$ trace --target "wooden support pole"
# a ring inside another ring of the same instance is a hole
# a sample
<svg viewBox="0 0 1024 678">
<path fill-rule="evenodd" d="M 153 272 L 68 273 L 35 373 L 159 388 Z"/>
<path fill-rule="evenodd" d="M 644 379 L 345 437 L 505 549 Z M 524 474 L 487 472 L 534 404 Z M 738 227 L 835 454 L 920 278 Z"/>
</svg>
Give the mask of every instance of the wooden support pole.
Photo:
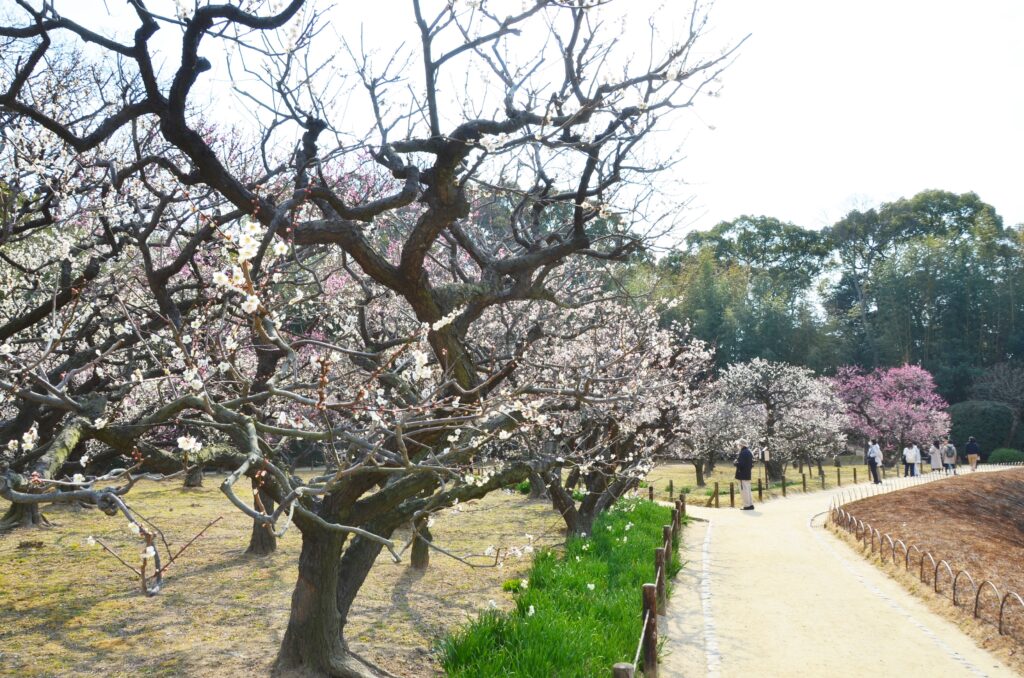
<svg viewBox="0 0 1024 678">
<path fill-rule="evenodd" d="M 734 508 L 735 506 L 735 489 L 734 484 L 731 480 L 729 484 L 730 498 L 730 506 Z"/>
<path fill-rule="evenodd" d="M 803 492 L 807 493 L 807 477 L 806 473 L 801 473 L 802 479 L 802 484 Z"/>
<path fill-rule="evenodd" d="M 853 470 L 853 480 L 854 484 L 857 484 L 858 480 L 857 476 L 858 476 L 856 467 L 854 467 Z"/>
<path fill-rule="evenodd" d="M 757 479 L 757 483 L 758 501 L 763 503 L 763 492 L 762 481 L 760 477 Z"/>
<path fill-rule="evenodd" d="M 840 487 L 842 486 L 841 479 L 841 469 L 837 467 L 836 469 L 837 481 L 837 486 Z"/>
<path fill-rule="evenodd" d="M 715 480 L 714 487 L 714 500 L 715 508 L 719 508 L 719 482 Z"/>
<path fill-rule="evenodd" d="M 663 538 L 663 545 L 665 548 L 667 553 L 670 553 L 673 544 L 672 537 L 672 527 L 669 525 L 664 525 L 662 534 Z"/>
<path fill-rule="evenodd" d="M 782 491 L 783 497 L 786 497 L 787 492 L 786 489 L 786 479 L 784 473 L 782 476 Z"/>
<path fill-rule="evenodd" d="M 681 527 L 681 520 L 678 508 L 672 510 L 672 543 L 674 544 L 678 541 Z"/>
<path fill-rule="evenodd" d="M 820 480 L 823 491 L 826 487 L 825 475 L 823 474 L 821 475 L 820 476 Z"/>
<path fill-rule="evenodd" d="M 648 485 L 648 495 L 649 501 L 653 502 L 654 500 L 654 488 L 653 483 Z"/>
<path fill-rule="evenodd" d="M 674 487 L 673 480 L 669 478 L 669 484 L 668 488 L 669 496 L 669 500 L 672 501 L 674 497 Z"/>
<path fill-rule="evenodd" d="M 655 549 L 655 583 L 656 589 L 658 614 L 664 616 L 666 612 L 667 603 L 665 577 L 666 579 L 666 550 L 661 547 Z"/>
<path fill-rule="evenodd" d="M 686 516 L 686 504 L 685 495 L 680 495 L 680 499 L 677 500 L 677 508 L 679 509 L 679 513 L 681 518 Z"/>
<path fill-rule="evenodd" d="M 644 617 L 646 621 L 644 631 L 642 655 L 642 670 L 645 678 L 657 678 L 658 672 L 657 652 L 658 648 L 657 599 L 656 585 L 647 583 L 643 585 L 642 596 Z"/>
<path fill-rule="evenodd" d="M 612 671 L 612 678 L 635 678 L 635 669 L 633 665 L 629 663 L 621 662 L 614 665 Z"/>
</svg>

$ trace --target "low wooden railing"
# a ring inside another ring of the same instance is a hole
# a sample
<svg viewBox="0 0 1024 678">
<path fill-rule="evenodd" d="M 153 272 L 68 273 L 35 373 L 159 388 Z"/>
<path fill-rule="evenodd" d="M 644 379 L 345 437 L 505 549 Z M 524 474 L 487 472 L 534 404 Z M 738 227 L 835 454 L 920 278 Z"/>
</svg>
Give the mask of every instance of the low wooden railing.
<svg viewBox="0 0 1024 678">
<path fill-rule="evenodd" d="M 642 585 L 641 597 L 643 606 L 641 634 L 632 664 L 627 662 L 616 663 L 612 669 L 612 678 L 633 678 L 639 669 L 645 678 L 656 678 L 658 674 L 658 616 L 667 614 L 667 577 L 676 545 L 679 541 L 681 527 L 685 512 L 685 503 L 676 499 L 672 514 L 671 524 L 663 526 L 662 543 L 654 552 L 654 582 Z M 653 487 L 649 492 L 649 497 L 653 502 Z"/>
</svg>

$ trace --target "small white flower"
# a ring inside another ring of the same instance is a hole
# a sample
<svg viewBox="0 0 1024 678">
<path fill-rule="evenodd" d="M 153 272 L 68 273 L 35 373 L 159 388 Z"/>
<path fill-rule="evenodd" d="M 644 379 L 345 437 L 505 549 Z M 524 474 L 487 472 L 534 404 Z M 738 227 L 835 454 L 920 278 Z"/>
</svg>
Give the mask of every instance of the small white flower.
<svg viewBox="0 0 1024 678">
<path fill-rule="evenodd" d="M 128 528 L 133 534 L 138 535 L 140 534 L 140 528 L 136 523 L 129 521 L 128 524 Z"/>
<path fill-rule="evenodd" d="M 101 430 L 107 426 L 108 420 L 105 418 L 98 418 L 92 422 L 92 427 L 97 430 Z"/>
<path fill-rule="evenodd" d="M 97 542 L 96 541 L 93 536 L 88 536 L 84 541 L 84 545 L 88 547 L 90 547 L 95 546 Z"/>
<path fill-rule="evenodd" d="M 218 364 L 218 371 L 223 374 L 229 373 L 231 366 L 227 361 L 223 361 Z"/>
<path fill-rule="evenodd" d="M 90 456 L 87 454 L 83 454 L 81 458 L 80 459 L 80 463 L 83 468 L 85 468 L 88 464 L 90 460 Z"/>
<path fill-rule="evenodd" d="M 488 599 L 488 607 L 491 609 L 495 609 L 497 608 L 497 604 L 494 599 L 490 599 L 489 601 Z"/>
<path fill-rule="evenodd" d="M 254 295 L 247 295 L 245 300 L 241 305 L 243 310 L 247 313 L 254 313 L 258 310 L 260 302 L 259 298 Z"/>
<path fill-rule="evenodd" d="M 535 612 L 535 607 L 531 604 L 527 612 L 527 616 L 531 617 L 534 616 Z"/>
<path fill-rule="evenodd" d="M 213 283 L 220 287 L 226 287 L 230 285 L 230 280 L 228 276 L 222 271 L 216 271 L 213 275 Z"/>
<path fill-rule="evenodd" d="M 13 347 L 10 343 L 6 342 L 0 345 L 0 354 L 10 356 L 13 352 Z"/>
<path fill-rule="evenodd" d="M 592 591 L 595 590 L 595 584 L 591 583 L 588 583 L 587 586 L 588 590 Z"/>
<path fill-rule="evenodd" d="M 182 451 L 189 452 L 197 452 L 202 448 L 202 444 L 194 436 L 182 436 L 177 439 L 177 445 Z"/>
<path fill-rule="evenodd" d="M 181 340 L 182 344 L 188 345 L 192 343 L 192 339 L 191 335 L 182 335 Z"/>
<path fill-rule="evenodd" d="M 520 588 L 525 589 L 529 588 L 529 583 L 528 579 L 521 579 L 520 582 Z"/>
<path fill-rule="evenodd" d="M 7 449 L 13 452 L 17 450 L 19 446 L 18 441 L 12 438 L 7 444 Z"/>
<path fill-rule="evenodd" d="M 153 546 L 148 546 L 144 551 L 143 549 L 141 556 L 144 561 L 155 557 L 156 553 Z"/>
<path fill-rule="evenodd" d="M 81 473 L 77 473 L 72 476 L 72 482 L 76 484 L 81 484 L 85 483 L 85 478 Z"/>
<path fill-rule="evenodd" d="M 274 245 L 273 250 L 274 254 L 278 256 L 282 256 L 288 254 L 289 250 L 289 246 L 285 241 L 278 240 Z"/>
</svg>

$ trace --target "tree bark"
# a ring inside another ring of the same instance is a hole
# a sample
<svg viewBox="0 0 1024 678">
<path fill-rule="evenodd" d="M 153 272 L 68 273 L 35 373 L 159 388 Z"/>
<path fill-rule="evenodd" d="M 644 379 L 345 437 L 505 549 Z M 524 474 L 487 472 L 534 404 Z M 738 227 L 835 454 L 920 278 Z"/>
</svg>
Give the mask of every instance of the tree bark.
<svg viewBox="0 0 1024 678">
<path fill-rule="evenodd" d="M 200 488 L 203 484 L 203 464 L 195 464 L 186 474 L 183 486 L 187 488 Z"/>
<path fill-rule="evenodd" d="M 277 538 L 272 529 L 268 524 L 253 520 L 252 531 L 246 553 L 252 555 L 267 555 L 276 551 L 277 545 Z M 254 507 L 258 510 L 268 514 L 273 512 L 275 507 L 273 497 L 267 492 L 253 483 L 254 488 L 259 492 L 254 495 Z"/>
<path fill-rule="evenodd" d="M 772 458 L 764 464 L 767 479 L 771 482 L 776 482 L 781 481 L 783 473 L 783 463 L 780 461 Z"/>
<path fill-rule="evenodd" d="M 338 608 L 338 582 L 343 563 L 340 555 L 344 539 L 343 535 L 318 531 L 304 534 L 299 563 L 299 575 L 292 597 L 290 618 L 274 668 L 274 676 L 298 676 L 344 678 L 378 678 L 381 674 L 349 652 L 343 637 L 343 617 Z"/>
<path fill-rule="evenodd" d="M 10 505 L 4 516 L 0 520 L 0 532 L 11 530 L 17 528 L 28 528 L 45 526 L 49 524 L 41 512 L 38 504 L 21 504 L 15 503 Z"/>
<path fill-rule="evenodd" d="M 529 477 L 530 487 L 529 499 L 550 499 L 550 494 L 544 481 L 537 472 L 532 472 Z"/>
<path fill-rule="evenodd" d="M 704 473 L 704 462 L 701 460 L 695 460 L 693 463 L 695 469 L 696 477 L 696 483 L 697 487 L 702 488 L 706 485 Z"/>
<path fill-rule="evenodd" d="M 415 521 L 414 520 L 413 528 L 415 532 L 410 559 L 410 565 L 413 569 L 424 570 L 428 568 L 430 557 L 430 551 L 429 542 L 432 541 L 432 536 L 427 524 L 428 522 L 428 516 L 423 516 Z"/>
</svg>

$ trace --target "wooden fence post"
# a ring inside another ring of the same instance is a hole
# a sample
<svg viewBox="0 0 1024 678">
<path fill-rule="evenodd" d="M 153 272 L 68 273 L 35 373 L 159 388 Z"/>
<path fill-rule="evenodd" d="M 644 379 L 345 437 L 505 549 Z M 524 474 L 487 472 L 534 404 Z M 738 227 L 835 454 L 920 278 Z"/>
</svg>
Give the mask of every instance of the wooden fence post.
<svg viewBox="0 0 1024 678">
<path fill-rule="evenodd" d="M 677 500 L 677 506 L 679 510 L 680 517 L 686 517 L 686 504 L 685 495 L 680 495 L 680 499 Z"/>
<path fill-rule="evenodd" d="M 734 508 L 735 506 L 735 491 L 734 484 L 731 480 L 729 484 L 730 496 L 730 506 Z"/>
<path fill-rule="evenodd" d="M 669 485 L 668 489 L 669 495 L 669 500 L 672 501 L 674 496 L 674 489 L 673 480 L 669 478 Z"/>
<path fill-rule="evenodd" d="M 644 584 L 642 589 L 643 611 L 646 622 L 644 630 L 644 636 L 642 654 L 642 670 L 645 678 L 657 678 L 658 673 L 657 654 L 658 644 L 657 611 L 657 599 L 656 586 L 652 584 Z"/>
<path fill-rule="evenodd" d="M 763 503 L 762 481 L 760 477 L 757 479 L 757 483 L 758 501 Z"/>
<path fill-rule="evenodd" d="M 714 484 L 714 500 L 715 508 L 719 508 L 719 483 L 717 480 Z"/>
<path fill-rule="evenodd" d="M 634 678 L 635 674 L 635 669 L 633 665 L 629 663 L 622 662 L 614 664 L 612 671 L 612 678 Z"/>
<path fill-rule="evenodd" d="M 857 479 L 857 469 L 855 466 L 853 469 L 853 480 L 854 484 L 857 484 L 858 480 Z"/>
<path fill-rule="evenodd" d="M 676 508 L 672 510 L 672 542 L 673 544 L 678 540 L 680 528 L 681 527 L 679 510 L 680 509 Z"/>
<path fill-rule="evenodd" d="M 823 474 L 821 475 L 820 476 L 821 486 L 823 490 L 826 488 L 826 484 L 825 475 Z"/>
<path fill-rule="evenodd" d="M 786 497 L 787 492 L 786 491 L 786 479 L 784 473 L 782 476 L 782 491 L 783 497 Z"/>
<path fill-rule="evenodd" d="M 837 479 L 837 486 L 841 488 L 841 469 L 837 467 L 836 469 Z"/>
<path fill-rule="evenodd" d="M 802 484 L 803 492 L 807 493 L 807 477 L 806 473 L 801 473 L 802 479 Z"/>
<path fill-rule="evenodd" d="M 653 483 L 648 485 L 648 491 L 649 501 L 653 502 L 654 500 L 654 488 Z"/>
<path fill-rule="evenodd" d="M 655 548 L 655 580 L 658 614 L 664 616 L 666 613 L 666 608 L 667 604 L 665 579 L 666 575 L 666 551 L 664 547 Z"/>
</svg>

